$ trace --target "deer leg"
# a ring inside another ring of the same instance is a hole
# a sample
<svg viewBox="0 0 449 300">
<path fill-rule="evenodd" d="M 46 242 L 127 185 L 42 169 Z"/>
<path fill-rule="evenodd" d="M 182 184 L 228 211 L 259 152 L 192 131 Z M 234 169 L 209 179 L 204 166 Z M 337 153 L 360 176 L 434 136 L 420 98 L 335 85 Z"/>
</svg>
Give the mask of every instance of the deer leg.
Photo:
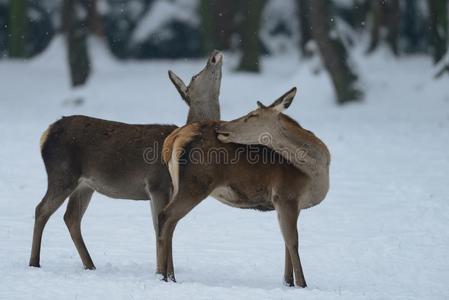
<svg viewBox="0 0 449 300">
<path fill-rule="evenodd" d="M 285 245 L 285 260 L 284 279 L 284 284 L 287 286 L 293 287 L 294 285 L 293 269 L 291 257 L 287 245 Z"/>
<path fill-rule="evenodd" d="M 82 261 L 85 268 L 86 269 L 94 270 L 95 268 L 94 264 L 91 258 L 83 239 L 81 231 L 81 221 L 84 214 L 90 202 L 94 190 L 84 185 L 78 187 L 70 196 L 66 211 L 64 215 L 64 220 L 67 226 L 73 241 Z"/>
<path fill-rule="evenodd" d="M 164 238 L 158 239 L 157 243 L 158 249 L 159 247 L 158 254 L 158 263 L 161 267 L 162 272 L 161 273 L 164 281 L 171 281 L 176 282 L 176 280 L 174 272 L 172 258 L 173 260 L 172 253 L 172 240 L 174 231 L 178 221 L 170 221 L 164 225 L 165 229 L 161 229 L 165 231 Z M 170 269 L 170 259 L 172 266 L 171 264 L 172 269 Z"/>
<path fill-rule="evenodd" d="M 172 280 L 175 281 L 174 273 L 168 273 L 168 260 L 170 259 L 172 248 L 172 240 L 174 231 L 178 221 L 182 218 L 206 197 L 207 195 L 202 195 L 194 198 L 192 197 L 183 197 L 180 192 L 164 209 L 158 218 L 159 226 L 158 240 L 157 243 L 159 249 L 158 252 L 158 265 L 161 266 L 163 278 L 166 282 L 168 277 L 172 277 Z"/>
<path fill-rule="evenodd" d="M 167 241 L 167 276 L 168 280 L 175 282 L 176 282 L 173 263 L 172 246 L 173 233 L 178 222 L 177 220 L 176 222 L 169 230 L 169 235 Z"/>
<path fill-rule="evenodd" d="M 296 205 L 291 205 L 279 203 L 275 206 L 278 214 L 278 218 L 281 230 L 285 243 L 287 249 L 290 255 L 291 263 L 293 270 L 295 281 L 296 286 L 301 287 L 307 287 L 306 282 L 304 277 L 299 255 L 298 250 L 298 238 L 297 223 L 299 212 Z M 286 264 L 285 274 L 289 274 L 287 269 L 288 265 Z M 283 279 L 289 279 L 288 277 Z M 287 254 L 286 257 L 287 260 Z"/>
<path fill-rule="evenodd" d="M 150 189 L 149 192 L 151 200 L 151 208 L 152 214 L 153 224 L 155 231 L 156 239 L 159 231 L 158 220 L 159 214 L 163 211 L 164 207 L 168 204 L 170 198 L 169 192 L 168 188 L 164 190 L 156 190 Z M 169 252 L 168 256 L 167 269 L 168 274 L 173 274 L 169 279 L 175 282 L 174 273 L 174 269 L 171 250 L 171 246 L 168 250 Z M 158 274 L 162 274 L 162 267 L 158 264 L 156 272 Z M 157 248 L 157 252 L 159 251 L 159 247 L 155 247 Z M 156 254 L 157 258 L 160 255 Z"/>
<path fill-rule="evenodd" d="M 47 222 L 53 213 L 61 206 L 64 201 L 72 192 L 75 188 L 76 184 L 74 183 L 65 187 L 61 187 L 55 184 L 49 178 L 49 183 L 47 191 L 45 195 L 41 201 L 36 207 L 35 212 L 35 220 L 33 233 L 33 237 L 30 261 L 29 262 L 29 266 L 40 267 L 40 255 L 42 236 L 44 228 Z"/>
</svg>

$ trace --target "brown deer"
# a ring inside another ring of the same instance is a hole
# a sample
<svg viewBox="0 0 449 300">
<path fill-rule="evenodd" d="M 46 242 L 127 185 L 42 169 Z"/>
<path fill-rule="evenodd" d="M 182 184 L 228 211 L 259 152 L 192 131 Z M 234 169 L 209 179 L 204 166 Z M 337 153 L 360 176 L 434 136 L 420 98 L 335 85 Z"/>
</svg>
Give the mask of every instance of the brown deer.
<svg viewBox="0 0 449 300">
<path fill-rule="evenodd" d="M 158 215 L 170 200 L 171 180 L 166 167 L 161 160 L 161 152 L 164 139 L 177 127 L 173 125 L 133 125 L 82 116 L 71 116 L 63 118 L 49 126 L 41 137 L 41 152 L 48 177 L 47 191 L 41 202 L 36 206 L 33 239 L 29 266 L 40 267 L 40 257 L 41 241 L 44 227 L 51 215 L 61 206 L 65 199 L 70 197 L 64 219 L 77 250 L 86 269 L 96 269 L 85 244 L 81 232 L 81 221 L 94 191 L 113 198 L 137 200 L 151 200 L 154 230 L 158 232 Z M 192 122 L 210 119 L 219 120 L 220 116 L 218 99 L 221 81 L 223 55 L 215 50 L 209 57 L 206 65 L 200 73 L 193 77 L 188 87 L 173 72 L 169 71 L 169 77 L 185 101 L 190 106 L 188 122 Z"/>
<path fill-rule="evenodd" d="M 325 144 L 311 132 L 302 128 L 298 123 L 281 112 L 291 104 L 296 92 L 294 88 L 267 107 L 258 102 L 259 108 L 240 118 L 229 122 L 203 122 L 190 124 L 176 130 L 165 140 L 163 152 L 164 160 L 168 165 L 173 184 L 173 192 L 172 199 L 159 216 L 158 253 L 158 265 L 163 271 L 164 278 L 175 276 L 167 270 L 167 260 L 174 230 L 178 221 L 209 195 L 228 205 L 240 208 L 251 208 L 261 210 L 276 210 L 285 243 L 285 267 L 284 280 L 287 285 L 306 286 L 298 252 L 298 243 L 297 222 L 300 210 L 319 204 L 325 197 L 329 188 L 329 174 L 330 154 Z M 224 155 L 217 155 L 217 151 Z"/>
</svg>

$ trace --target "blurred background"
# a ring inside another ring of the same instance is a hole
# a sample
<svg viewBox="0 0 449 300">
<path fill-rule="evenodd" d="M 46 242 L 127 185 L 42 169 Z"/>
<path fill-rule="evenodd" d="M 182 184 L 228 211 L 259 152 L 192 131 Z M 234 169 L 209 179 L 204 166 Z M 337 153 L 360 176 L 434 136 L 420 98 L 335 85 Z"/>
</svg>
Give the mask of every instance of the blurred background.
<svg viewBox="0 0 449 300">
<path fill-rule="evenodd" d="M 365 299 L 449 299 L 449 185 L 449 99 L 448 0 L 57 0 L 0 0 L 0 299 Z M 171 69 L 188 84 L 191 77 L 203 68 L 212 48 L 224 51 L 223 74 L 220 95 L 221 114 L 223 121 L 237 118 L 256 108 L 257 99 L 268 105 L 295 85 L 299 91 L 286 113 L 313 132 L 328 145 L 332 156 L 329 194 L 321 204 L 303 212 L 298 223 L 301 259 L 308 285 L 307 289 L 290 289 L 281 285 L 284 260 L 284 246 L 275 214 L 235 209 L 208 198 L 178 224 L 173 247 L 178 284 L 165 284 L 152 275 L 155 268 L 155 240 L 148 201 L 114 201 L 96 192 L 83 220 L 83 234 L 97 268 L 96 272 L 85 272 L 63 220 L 64 207 L 54 214 L 45 228 L 41 270 L 27 268 L 35 207 L 45 193 L 47 179 L 39 148 L 39 139 L 43 131 L 62 116 L 78 114 L 130 123 L 185 124 L 188 109 L 166 74 Z"/>
<path fill-rule="evenodd" d="M 357 84 L 359 72 L 351 62 L 352 48 L 362 45 L 367 56 L 385 46 L 397 58 L 419 54 L 425 55 L 436 65 L 433 76 L 440 79 L 449 69 L 449 61 L 445 58 L 448 46 L 448 0 L 434 0 L 277 0 L 122 0 L 0 0 L 0 57 L 4 59 L 32 59 L 44 51 L 56 36 L 63 35 L 67 49 L 67 62 L 70 67 L 70 79 L 73 86 L 83 85 L 88 79 L 92 66 L 88 37 L 97 37 L 117 60 L 135 59 L 144 60 L 167 58 L 190 58 L 206 56 L 213 48 L 238 54 L 240 58 L 234 71 L 261 72 L 260 57 L 297 52 L 297 63 L 319 56 L 325 69 L 329 74 L 335 91 L 335 100 L 339 103 L 361 100 L 365 91 Z"/>
</svg>

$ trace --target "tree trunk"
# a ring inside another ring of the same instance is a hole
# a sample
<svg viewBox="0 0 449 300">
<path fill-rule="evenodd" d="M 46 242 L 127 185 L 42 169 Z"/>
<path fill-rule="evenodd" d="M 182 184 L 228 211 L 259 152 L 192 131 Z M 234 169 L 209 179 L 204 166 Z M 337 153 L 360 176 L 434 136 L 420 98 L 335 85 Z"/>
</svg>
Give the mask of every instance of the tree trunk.
<svg viewBox="0 0 449 300">
<path fill-rule="evenodd" d="M 359 31 L 364 33 L 366 28 L 366 21 L 369 10 L 369 5 L 370 7 L 369 1 L 371 0 L 353 0 L 353 5 L 351 21 L 352 19 L 352 27 Z"/>
<path fill-rule="evenodd" d="M 385 40 L 394 54 L 399 56 L 398 42 L 400 30 L 400 9 L 399 0 L 376 0 L 371 2 L 371 38 L 370 45 L 367 51 L 368 53 L 372 53 L 378 46 L 381 41 Z M 385 36 L 381 36 L 381 30 L 387 31 Z"/>
<path fill-rule="evenodd" d="M 87 14 L 89 31 L 99 37 L 103 37 L 104 35 L 104 25 L 100 15 L 98 11 L 97 4 L 98 0 L 82 0 L 82 3 L 86 10 L 87 10 Z"/>
<path fill-rule="evenodd" d="M 231 48 L 231 40 L 232 36 L 236 31 L 235 21 L 236 5 L 236 1 L 222 0 L 215 0 L 211 1 L 212 6 L 212 10 L 215 22 L 214 31 L 214 36 L 216 47 L 217 48 L 222 50 Z"/>
<path fill-rule="evenodd" d="M 260 72 L 260 62 L 259 64 L 261 48 L 260 47 L 259 33 L 262 13 L 265 2 L 264 0 L 248 0 L 240 2 L 240 9 L 243 19 L 240 25 L 240 34 L 241 42 L 240 47 L 242 54 L 239 65 L 238 70 L 250 72 Z"/>
<path fill-rule="evenodd" d="M 201 0 L 200 9 L 202 27 L 203 43 L 203 52 L 208 54 L 211 50 L 216 49 L 224 50 L 231 48 L 231 42 L 232 34 L 236 32 L 235 23 L 236 2 L 228 0 Z"/>
<path fill-rule="evenodd" d="M 25 42 L 26 26 L 27 22 L 26 20 L 27 0 L 11 0 L 9 6 L 9 34 L 9 48 L 8 46 L 9 57 L 18 58 L 22 58 L 26 56 L 25 49 Z"/>
<path fill-rule="evenodd" d="M 90 73 L 90 61 L 87 47 L 88 23 L 86 19 L 81 20 L 78 13 L 81 10 L 85 10 L 85 7 L 81 4 L 79 0 L 64 0 L 63 17 L 62 23 L 63 22 L 65 31 L 66 39 L 67 53 L 70 72 L 71 82 L 73 87 L 84 85 L 88 78 Z"/>
<path fill-rule="evenodd" d="M 371 5 L 371 28 L 370 33 L 371 37 L 370 44 L 368 48 L 367 53 L 371 53 L 375 50 L 377 49 L 379 42 L 379 38 L 382 21 L 382 7 L 380 2 L 378 1 L 373 1 Z"/>
<path fill-rule="evenodd" d="M 428 3 L 430 15 L 430 23 L 432 52 L 433 58 L 434 63 L 438 63 L 445 55 L 445 54 L 448 49 L 448 4 L 447 0 L 428 0 Z"/>
<path fill-rule="evenodd" d="M 387 32 L 386 41 L 390 47 L 393 53 L 397 56 L 399 55 L 398 43 L 400 31 L 400 7 L 399 0 L 391 0 L 386 2 L 387 4 L 385 15 L 386 15 L 386 24 Z"/>
<path fill-rule="evenodd" d="M 228 0 L 201 0 L 200 6 L 201 24 L 203 43 L 203 53 L 208 54 L 214 49 L 227 50 L 231 48 L 231 40 L 232 36 L 236 31 L 235 20 L 236 6 L 237 2 Z"/>
<path fill-rule="evenodd" d="M 352 101 L 356 101 L 361 99 L 363 95 L 361 91 L 356 88 L 357 76 L 351 69 L 348 63 L 348 54 L 344 45 L 338 36 L 332 16 L 330 12 L 329 1 L 325 0 L 312 0 L 310 8 L 310 13 L 312 29 L 312 35 L 317 43 L 322 60 L 332 80 L 337 96 L 337 102 L 341 104 Z"/>
<path fill-rule="evenodd" d="M 200 3 L 201 30 L 202 40 L 202 48 L 203 54 L 206 54 L 213 50 L 214 48 L 213 31 L 214 33 L 213 24 L 213 17 L 211 8 L 210 1 L 206 0 L 201 0 Z"/>
<path fill-rule="evenodd" d="M 440 79 L 443 75 L 447 73 L 448 75 L 449 73 L 449 61 L 444 64 L 440 68 L 437 72 L 434 77 L 436 78 L 434 79 Z"/>
<path fill-rule="evenodd" d="M 308 42 L 312 39 L 312 35 L 311 31 L 309 11 L 310 4 L 310 0 L 297 0 L 297 9 L 298 13 L 297 13 L 299 21 L 300 31 L 300 49 L 304 57 L 309 57 L 313 54 L 306 48 Z"/>
<path fill-rule="evenodd" d="M 403 50 L 407 53 L 417 53 L 422 52 L 424 48 L 428 48 L 429 45 L 423 45 L 426 43 L 427 35 L 423 28 L 427 27 L 423 23 L 419 8 L 417 6 L 417 0 L 409 0 L 404 3 L 403 14 L 403 32 L 402 37 L 404 41 L 404 48 Z"/>
</svg>

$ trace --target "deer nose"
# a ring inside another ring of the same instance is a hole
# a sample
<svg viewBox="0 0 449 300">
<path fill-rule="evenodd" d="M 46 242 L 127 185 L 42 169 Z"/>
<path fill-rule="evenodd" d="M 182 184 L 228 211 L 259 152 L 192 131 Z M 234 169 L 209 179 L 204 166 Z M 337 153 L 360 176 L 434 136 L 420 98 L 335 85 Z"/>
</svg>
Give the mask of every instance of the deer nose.
<svg viewBox="0 0 449 300">
<path fill-rule="evenodd" d="M 217 50 L 213 50 L 213 53 L 212 51 L 210 60 L 211 64 L 217 64 L 221 62 L 222 62 L 223 58 L 223 54 L 219 51 Z"/>
</svg>

